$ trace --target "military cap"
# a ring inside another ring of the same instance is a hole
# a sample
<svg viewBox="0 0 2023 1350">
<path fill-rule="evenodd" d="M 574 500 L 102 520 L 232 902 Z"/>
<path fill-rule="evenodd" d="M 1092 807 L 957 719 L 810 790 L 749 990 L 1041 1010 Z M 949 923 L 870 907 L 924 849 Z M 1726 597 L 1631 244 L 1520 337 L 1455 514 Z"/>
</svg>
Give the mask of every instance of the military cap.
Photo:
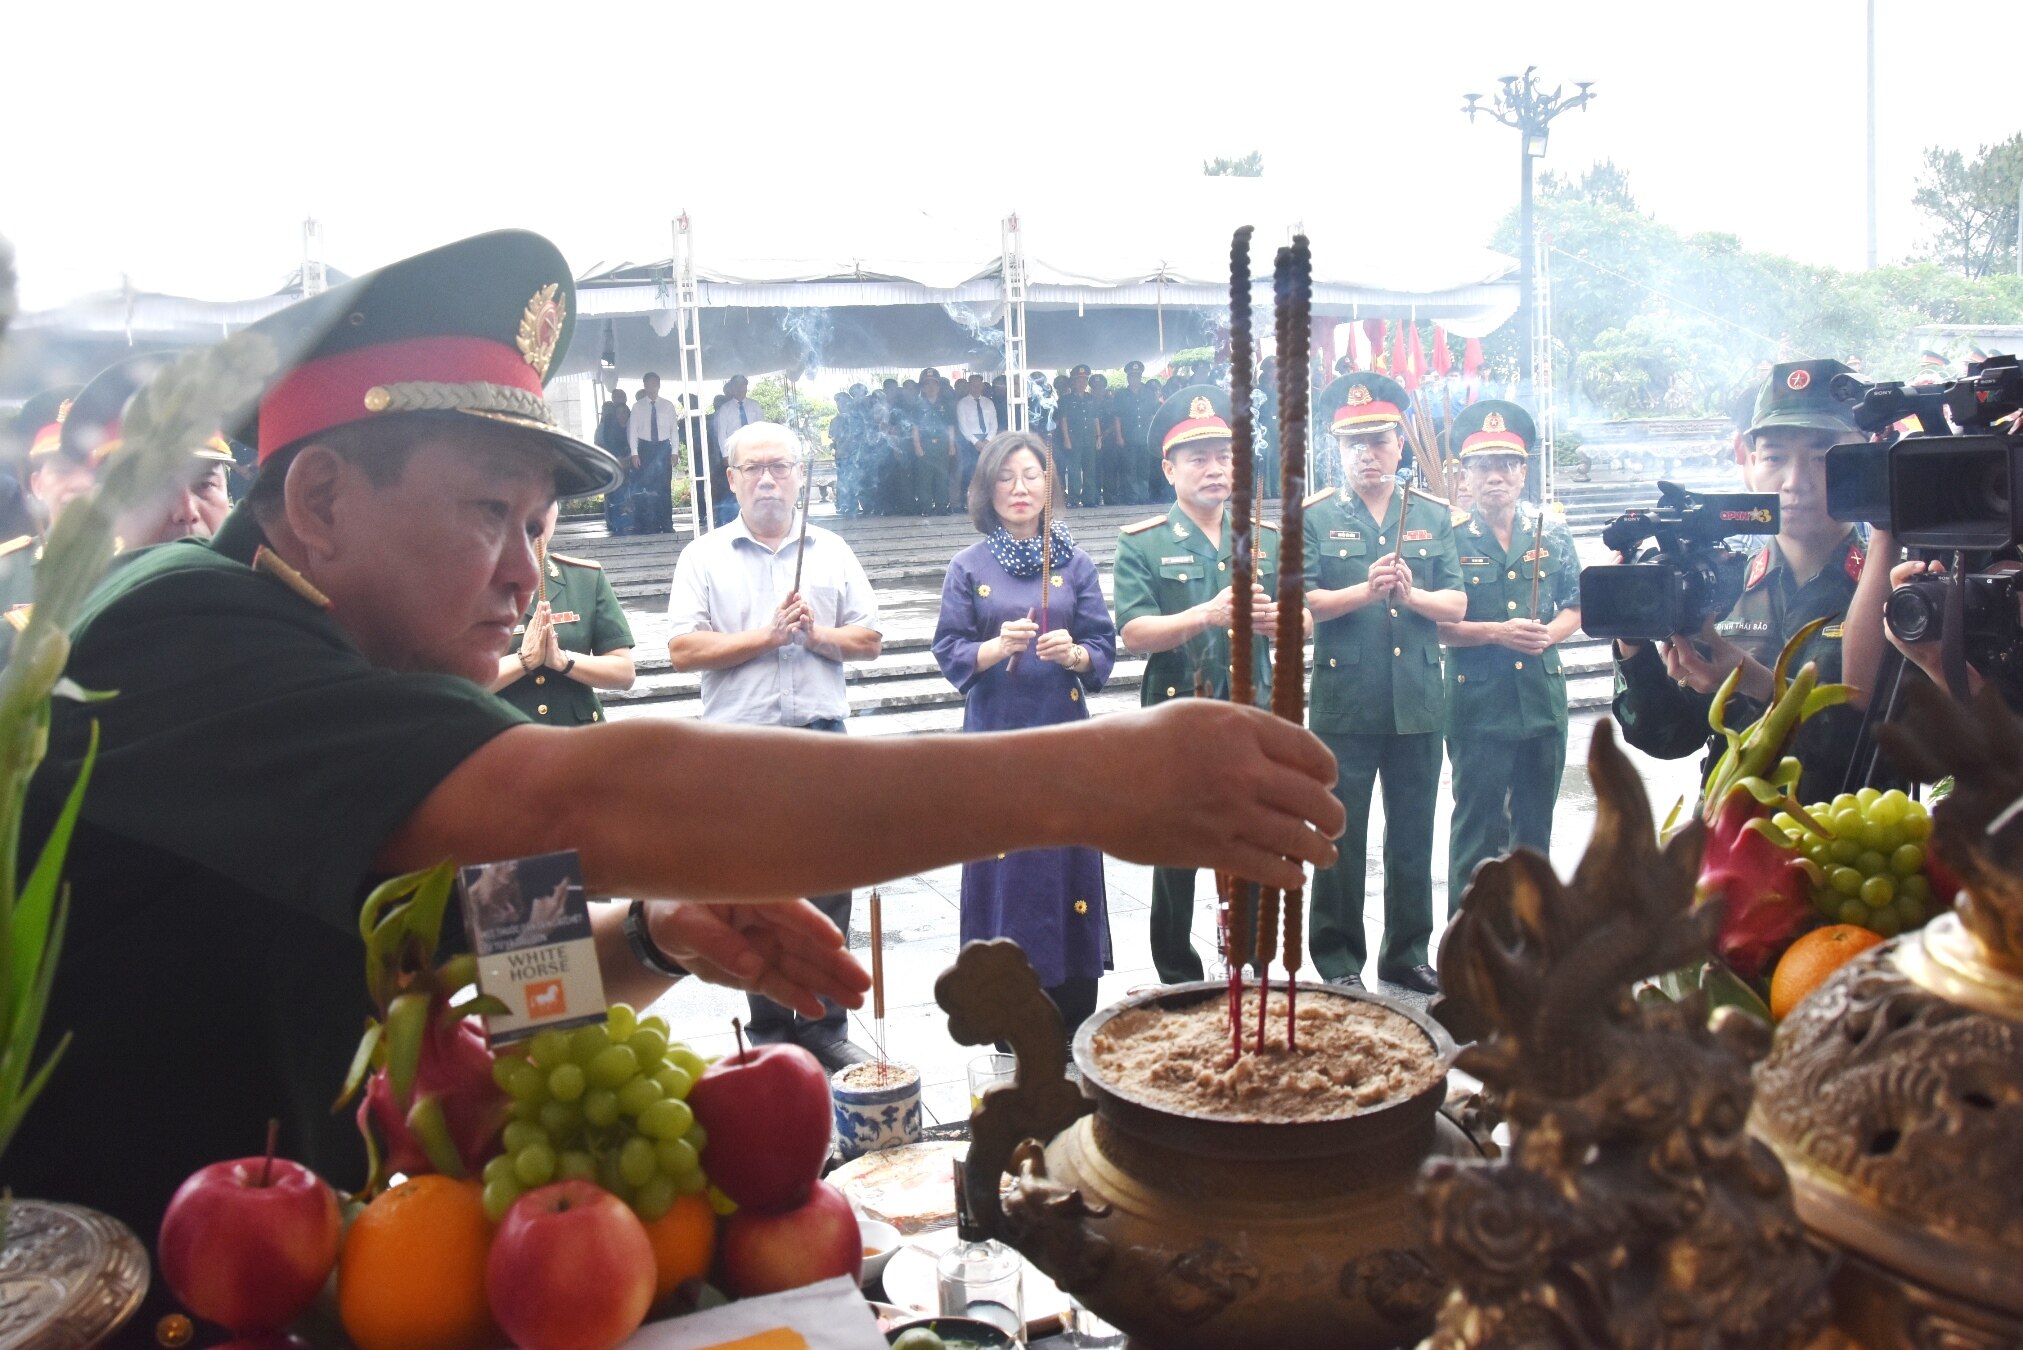
<svg viewBox="0 0 2023 1350">
<path fill-rule="evenodd" d="M 17 438 L 25 443 L 30 459 L 55 454 L 60 447 L 61 427 L 81 389 L 77 386 L 65 386 L 60 388 L 40 392 L 30 397 L 17 412 L 13 424 Z"/>
<path fill-rule="evenodd" d="M 1536 426 L 1530 414 L 1518 404 L 1501 400 L 1481 400 L 1460 410 L 1455 416 L 1452 435 L 1459 445 L 1459 458 L 1464 464 L 1469 458 L 1487 455 L 1513 455 L 1527 458 L 1536 440 Z"/>
<path fill-rule="evenodd" d="M 171 353 L 152 353 L 130 357 L 107 368 L 92 379 L 74 400 L 59 432 L 60 451 L 71 458 L 97 465 L 123 445 L 122 428 L 125 413 L 134 396 L 177 359 Z M 231 447 L 221 435 L 214 433 L 190 449 L 194 457 L 229 464 L 235 463 Z"/>
<path fill-rule="evenodd" d="M 1144 370 L 1144 362 L 1137 360 L 1133 360 L 1126 363 L 1123 368 L 1124 372 L 1128 375 L 1138 374 L 1142 374 Z"/>
<path fill-rule="evenodd" d="M 1950 364 L 1948 357 L 1933 348 L 1926 348 L 1920 354 L 1919 361 L 1920 367 L 1931 367 L 1941 369 L 1949 368 Z"/>
<path fill-rule="evenodd" d="M 1857 432 L 1849 413 L 1849 406 L 1830 390 L 1834 376 L 1851 373 L 1845 364 L 1833 358 L 1775 364 L 1757 399 L 1753 420 L 1746 434 L 1750 437 L 1773 427 L 1800 427 L 1838 434 Z"/>
<path fill-rule="evenodd" d="M 1172 390 L 1152 420 L 1151 435 L 1165 456 L 1184 446 L 1207 442 L 1228 442 L 1232 435 L 1228 419 L 1230 406 L 1227 392 L 1213 385 L 1196 385 Z"/>
<path fill-rule="evenodd" d="M 1091 368 L 1086 364 L 1077 364 L 1072 369 L 1070 373 L 1070 377 L 1090 374 Z"/>
<path fill-rule="evenodd" d="M 558 492 L 567 497 L 603 492 L 620 484 L 624 476 L 613 456 L 558 429 L 541 389 L 566 350 L 574 321 L 574 283 L 565 259 L 549 240 L 527 231 L 507 230 L 479 235 L 400 261 L 281 310 L 247 330 L 269 334 L 280 350 L 284 368 L 262 394 L 254 420 L 237 437 L 256 444 L 259 462 L 330 429 L 402 413 L 459 414 L 536 433 L 556 457 Z"/>
<path fill-rule="evenodd" d="M 1387 376 L 1375 372 L 1355 371 L 1328 384 L 1318 403 L 1328 421 L 1330 431 L 1337 435 L 1380 429 L 1386 426 L 1403 427 L 1408 397 L 1402 386 Z"/>
</svg>

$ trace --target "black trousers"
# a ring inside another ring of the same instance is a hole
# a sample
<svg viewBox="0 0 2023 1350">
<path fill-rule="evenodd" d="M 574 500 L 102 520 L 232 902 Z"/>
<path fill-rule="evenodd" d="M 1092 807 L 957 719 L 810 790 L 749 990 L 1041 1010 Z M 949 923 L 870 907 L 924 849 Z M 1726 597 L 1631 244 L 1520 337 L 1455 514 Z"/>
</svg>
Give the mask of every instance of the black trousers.
<svg viewBox="0 0 2023 1350">
<path fill-rule="evenodd" d="M 748 995 L 749 1013 L 747 1035 L 756 1044 L 795 1042 L 808 1047 L 848 1038 L 848 1012 L 842 1006 L 827 998 L 822 998 L 823 1016 L 812 1020 L 790 1008 L 759 995 Z M 848 940 L 853 896 L 852 891 L 809 897 L 810 902 L 836 925 Z M 807 730 L 842 734 L 845 729 L 841 719 L 823 718 L 805 725 Z"/>
</svg>

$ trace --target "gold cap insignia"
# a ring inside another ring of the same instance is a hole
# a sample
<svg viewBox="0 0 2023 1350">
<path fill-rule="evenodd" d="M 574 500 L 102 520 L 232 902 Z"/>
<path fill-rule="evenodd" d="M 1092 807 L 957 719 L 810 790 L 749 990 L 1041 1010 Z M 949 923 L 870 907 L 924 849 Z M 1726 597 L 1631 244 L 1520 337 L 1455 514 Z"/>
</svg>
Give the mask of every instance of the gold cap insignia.
<svg viewBox="0 0 2023 1350">
<path fill-rule="evenodd" d="M 1367 404 L 1374 401 L 1373 396 L 1367 387 L 1359 383 L 1350 387 L 1346 396 L 1346 403 L 1353 406 Z"/>
<path fill-rule="evenodd" d="M 517 345 L 528 365 L 533 368 L 540 379 L 546 380 L 549 366 L 560 338 L 565 318 L 564 304 L 559 295 L 559 283 L 551 283 L 539 289 L 530 300 L 521 318 L 517 340 Z"/>
<path fill-rule="evenodd" d="M 74 400 L 70 399 L 61 400 L 54 420 L 58 424 L 64 424 L 72 409 Z"/>
<path fill-rule="evenodd" d="M 1197 396 L 1190 402 L 1189 415 L 1190 419 L 1202 419 L 1214 416 L 1212 401 L 1207 396 Z"/>
<path fill-rule="evenodd" d="M 1500 413 L 1492 411 L 1486 415 L 1483 424 L 1483 430 L 1491 432 L 1501 432 L 1507 430 L 1505 420 Z"/>
</svg>

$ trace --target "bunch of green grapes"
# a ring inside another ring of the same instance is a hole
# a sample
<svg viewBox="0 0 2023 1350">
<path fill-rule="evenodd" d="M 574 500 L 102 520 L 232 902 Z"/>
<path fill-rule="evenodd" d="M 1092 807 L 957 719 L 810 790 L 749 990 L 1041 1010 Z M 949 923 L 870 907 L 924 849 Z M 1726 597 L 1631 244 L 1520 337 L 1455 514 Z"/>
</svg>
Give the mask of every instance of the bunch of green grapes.
<svg viewBox="0 0 2023 1350">
<path fill-rule="evenodd" d="M 708 1140 L 685 1100 L 707 1063 L 684 1044 L 670 1042 L 667 1024 L 658 1017 L 639 1018 L 631 1006 L 613 1004 L 607 1022 L 566 1032 L 549 1028 L 534 1036 L 524 1051 L 501 1054 L 494 1063 L 494 1079 L 513 1099 L 500 1153 L 483 1168 L 483 1204 L 495 1223 L 522 1193 L 558 1179 L 585 1178 L 623 1198 L 645 1222 L 663 1217 L 678 1196 L 710 1190 L 701 1159 Z"/>
<path fill-rule="evenodd" d="M 1924 924 L 1932 898 L 1926 870 L 1926 845 L 1933 825 L 1925 806 L 1898 790 L 1865 789 L 1805 808 L 1814 822 L 1831 833 L 1824 839 L 1789 813 L 1779 812 L 1771 820 L 1806 857 L 1814 907 L 1829 921 L 1859 925 L 1888 937 Z"/>
</svg>

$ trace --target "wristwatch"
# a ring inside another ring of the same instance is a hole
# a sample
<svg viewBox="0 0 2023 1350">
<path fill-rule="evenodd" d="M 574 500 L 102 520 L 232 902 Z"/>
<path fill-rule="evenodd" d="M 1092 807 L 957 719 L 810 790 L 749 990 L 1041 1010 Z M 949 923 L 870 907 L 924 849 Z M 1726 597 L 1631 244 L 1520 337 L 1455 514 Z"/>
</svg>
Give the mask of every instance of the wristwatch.
<svg viewBox="0 0 2023 1350">
<path fill-rule="evenodd" d="M 648 970 L 664 978 L 678 980 L 688 977 L 691 973 L 688 969 L 665 954 L 653 940 L 646 927 L 644 901 L 634 900 L 630 905 L 622 922 L 622 928 L 627 944 L 636 960 Z"/>
</svg>

